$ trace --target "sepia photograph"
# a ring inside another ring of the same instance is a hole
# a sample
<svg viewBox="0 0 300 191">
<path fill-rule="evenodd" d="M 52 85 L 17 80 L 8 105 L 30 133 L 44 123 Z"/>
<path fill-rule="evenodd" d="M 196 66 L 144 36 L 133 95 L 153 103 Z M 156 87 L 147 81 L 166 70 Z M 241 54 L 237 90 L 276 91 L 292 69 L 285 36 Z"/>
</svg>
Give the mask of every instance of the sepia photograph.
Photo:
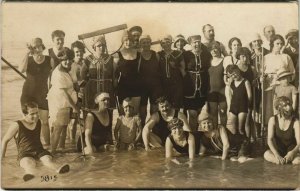
<svg viewBox="0 0 300 191">
<path fill-rule="evenodd" d="M 99 3 L 35 2 L 2 2 L 1 8 L 1 189 L 205 189 L 300 189 L 299 59 L 299 28 L 298 1 L 276 3 L 221 3 L 129 2 Z"/>
</svg>

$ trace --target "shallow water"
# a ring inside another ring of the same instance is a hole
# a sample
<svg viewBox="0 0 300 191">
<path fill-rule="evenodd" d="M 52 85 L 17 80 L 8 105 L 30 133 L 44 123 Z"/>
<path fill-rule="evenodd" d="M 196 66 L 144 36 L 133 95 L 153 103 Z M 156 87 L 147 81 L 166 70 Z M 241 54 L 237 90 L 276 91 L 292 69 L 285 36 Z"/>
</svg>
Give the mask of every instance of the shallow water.
<svg viewBox="0 0 300 191">
<path fill-rule="evenodd" d="M 58 154 L 54 159 L 60 163 L 69 163 L 71 168 L 70 172 L 63 175 L 57 174 L 47 169 L 39 163 L 37 167 L 38 171 L 36 178 L 28 182 L 23 182 L 22 178 L 23 172 L 17 162 L 17 152 L 13 139 L 9 144 L 5 159 L 2 162 L 2 187 L 5 188 L 251 188 L 300 188 L 300 167 L 293 165 L 278 166 L 264 161 L 262 157 L 258 157 L 251 161 L 242 164 L 237 162 L 225 161 L 209 157 L 197 157 L 192 168 L 187 164 L 178 165 L 174 163 L 167 163 L 164 158 L 164 151 L 160 149 L 147 152 L 141 150 L 129 152 L 103 152 L 95 154 L 95 160 L 90 157 L 85 159 L 78 153 L 72 153 Z M 20 98 L 23 82 L 12 70 L 2 70 L 2 114 L 1 118 L 2 138 L 7 131 L 10 122 L 19 119 L 21 116 L 19 97 Z M 41 176 L 57 176 L 56 180 L 42 181 Z M 182 164 L 187 161 L 187 157 L 179 157 L 178 159 Z M 66 145 L 71 148 L 70 144 Z"/>
</svg>

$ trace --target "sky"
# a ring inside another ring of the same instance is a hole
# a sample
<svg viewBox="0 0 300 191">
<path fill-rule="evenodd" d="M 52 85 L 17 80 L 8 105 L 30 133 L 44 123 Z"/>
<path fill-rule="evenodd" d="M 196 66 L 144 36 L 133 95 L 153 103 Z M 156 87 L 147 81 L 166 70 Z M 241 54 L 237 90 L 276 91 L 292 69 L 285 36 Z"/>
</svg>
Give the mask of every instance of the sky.
<svg viewBox="0 0 300 191">
<path fill-rule="evenodd" d="M 264 25 L 273 25 L 279 34 L 285 35 L 289 29 L 298 29 L 298 6 L 296 2 L 280 3 L 23 3 L 11 3 L 3 2 L 1 7 L 2 29 L 2 48 L 6 51 L 12 51 L 11 46 L 22 47 L 34 37 L 38 37 L 42 38 L 47 48 L 51 47 L 51 32 L 59 28 L 66 32 L 65 45 L 68 46 L 73 42 L 78 39 L 78 35 L 122 24 L 126 24 L 130 27 L 135 25 L 139 25 L 143 27 L 144 34 L 150 34 L 153 40 L 157 40 L 165 34 L 171 34 L 173 37 L 178 34 L 182 34 L 186 37 L 198 34 L 203 35 L 202 30 L 202 26 L 209 23 L 215 27 L 216 39 L 227 45 L 229 39 L 234 36 L 239 37 L 242 41 L 243 45 L 247 45 L 250 37 L 255 33 L 262 34 Z M 120 46 L 122 31 L 106 34 L 108 45 L 108 49 L 111 51 L 115 50 Z M 90 38 L 85 41 L 88 45 Z"/>
</svg>

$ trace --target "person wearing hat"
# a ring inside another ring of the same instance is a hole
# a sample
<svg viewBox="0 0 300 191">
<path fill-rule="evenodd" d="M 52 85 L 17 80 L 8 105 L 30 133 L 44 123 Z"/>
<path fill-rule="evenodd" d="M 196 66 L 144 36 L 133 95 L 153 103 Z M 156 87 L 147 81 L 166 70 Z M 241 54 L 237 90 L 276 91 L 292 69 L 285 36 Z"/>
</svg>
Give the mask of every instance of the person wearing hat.
<svg viewBox="0 0 300 191">
<path fill-rule="evenodd" d="M 285 43 L 285 42 L 284 38 L 280 35 L 276 34 L 271 38 L 270 43 L 271 53 L 268 54 L 264 56 L 264 77 L 261 77 L 261 81 L 263 81 L 264 85 L 264 98 L 263 96 L 264 110 L 263 112 L 264 116 L 264 124 L 267 125 L 270 118 L 273 114 L 273 100 L 274 92 L 272 87 L 271 86 L 276 83 L 276 75 L 279 69 L 280 70 L 285 70 L 292 73 L 291 77 L 293 81 L 294 79 L 295 73 L 295 69 L 293 63 L 293 62 L 290 56 L 281 52 L 282 49 Z"/>
<path fill-rule="evenodd" d="M 176 36 L 174 42 L 174 47 L 176 50 L 184 52 L 185 51 L 184 46 L 189 43 L 187 42 L 182 34 L 180 34 Z"/>
<path fill-rule="evenodd" d="M 52 71 L 58 64 L 59 66 L 60 61 L 60 57 L 58 55 L 61 51 L 65 51 L 70 48 L 64 47 L 64 44 L 65 32 L 61 30 L 56 30 L 51 33 L 51 36 L 53 44 L 53 48 L 48 49 L 49 56 L 54 60 L 54 65 Z"/>
<path fill-rule="evenodd" d="M 188 154 L 189 158 L 190 159 L 194 159 L 195 157 L 199 152 L 200 144 L 200 140 L 195 141 L 194 135 L 190 132 L 186 131 L 183 130 L 183 125 L 184 125 L 183 121 L 177 118 L 173 118 L 172 120 L 168 122 L 168 128 L 169 128 L 171 132 L 169 136 L 167 137 L 165 147 L 165 157 L 168 159 L 172 159 L 172 158 L 174 154 L 173 150 L 174 150 L 178 153 L 183 154 Z"/>
<path fill-rule="evenodd" d="M 204 36 L 203 43 L 206 47 L 208 47 L 217 42 L 218 44 L 219 42 L 220 46 L 221 53 L 224 57 L 228 55 L 228 54 L 224 45 L 220 42 L 215 40 L 215 36 L 214 27 L 212 25 L 208 24 L 207 24 L 202 27 L 202 31 Z"/>
<path fill-rule="evenodd" d="M 217 155 L 221 154 L 221 156 L 216 158 L 220 158 L 223 160 L 227 159 L 229 155 L 233 156 L 238 154 L 238 161 L 244 162 L 246 158 L 242 155 L 243 151 L 241 146 L 243 142 L 243 137 L 240 135 L 235 135 L 231 133 L 228 129 L 221 125 L 214 126 L 213 119 L 211 115 L 205 111 L 202 111 L 198 117 L 198 125 L 197 132 L 194 132 L 195 140 L 200 139 L 201 144 L 199 154 L 202 155 Z M 235 157 L 231 158 L 234 159 Z"/>
<path fill-rule="evenodd" d="M 173 41 L 173 40 L 171 35 L 166 35 L 161 38 L 160 43 L 162 50 L 157 53 L 160 67 L 161 69 L 161 74 L 163 90 L 163 94 L 168 97 L 168 98 L 173 105 L 174 107 L 178 109 L 183 107 L 183 79 L 186 73 L 185 70 L 185 65 L 183 55 L 184 54 L 180 51 L 176 50 L 172 50 L 171 46 Z"/>
<path fill-rule="evenodd" d="M 83 80 L 87 83 L 84 87 L 84 93 L 83 106 L 89 109 L 93 109 L 97 108 L 97 104 L 95 104 L 94 100 L 94 96 L 100 92 L 108 92 L 111 98 L 110 107 L 115 107 L 115 100 L 113 99 L 114 95 L 114 85 L 116 80 L 114 74 L 115 73 L 114 60 L 112 56 L 108 54 L 106 41 L 105 36 L 102 35 L 93 37 L 92 42 L 92 47 L 94 51 L 93 54 L 86 56 L 85 63 L 82 67 L 81 74 Z"/>
<path fill-rule="evenodd" d="M 269 148 L 264 154 L 264 160 L 277 164 L 281 164 L 281 165 L 290 163 L 295 164 L 300 164 L 300 157 L 299 153 L 300 143 L 300 132 L 299 121 L 293 114 L 292 104 L 290 98 L 284 96 L 278 97 L 275 103 L 275 106 L 279 113 L 270 118 L 268 125 L 268 136 L 267 141 Z"/>
<path fill-rule="evenodd" d="M 226 125 L 226 115 L 227 107 L 225 93 L 224 72 L 223 62 L 223 58 L 221 55 L 221 51 L 220 44 L 217 42 L 211 44 L 208 48 L 212 56 L 211 65 L 209 69 L 208 68 L 209 77 L 209 81 L 210 87 L 207 99 L 208 103 L 208 107 L 209 111 L 213 117 L 213 122 L 215 126 L 218 124 L 218 116 L 220 116 L 220 121 L 222 125 Z"/>
<path fill-rule="evenodd" d="M 134 115 L 133 110 L 134 112 L 134 105 L 130 97 L 123 100 L 123 107 L 125 115 L 120 115 L 117 119 L 117 121 L 114 129 L 115 145 L 117 149 L 124 150 L 128 150 L 128 151 L 132 150 L 136 148 L 136 145 L 141 138 L 142 130 L 142 125 L 140 117 L 138 115 Z"/>
<path fill-rule="evenodd" d="M 110 96 L 108 92 L 101 92 L 95 95 L 94 101 L 98 106 L 97 110 L 89 111 L 85 119 L 85 129 L 82 135 L 83 143 L 83 147 L 80 137 L 78 138 L 77 147 L 78 152 L 82 152 L 82 146 L 84 149 L 84 154 L 91 155 L 96 152 L 103 147 L 108 149 L 107 145 L 112 145 L 112 112 L 109 111 L 110 101 Z"/>
<path fill-rule="evenodd" d="M 75 90 L 73 85 L 73 81 L 69 73 L 70 72 L 74 57 L 74 52 L 68 49 L 67 50 L 59 53 L 58 55 L 60 58 L 60 64 L 53 70 L 51 80 L 50 82 L 51 86 L 48 93 L 47 97 L 49 105 L 49 118 L 50 126 L 53 130 L 51 138 L 51 149 L 53 153 L 55 153 L 60 140 L 60 146 L 63 150 L 65 145 L 64 146 L 66 136 L 67 126 L 70 120 L 70 116 L 72 108 L 76 113 L 79 113 L 79 110 L 76 104 L 77 102 L 77 94 Z"/>
<path fill-rule="evenodd" d="M 165 146 L 166 139 L 169 135 L 171 132 L 169 128 L 168 129 L 168 124 L 172 119 L 177 118 L 183 121 L 184 125 L 183 124 L 183 129 L 190 132 L 191 131 L 185 115 L 177 109 L 175 109 L 168 99 L 166 99 L 168 98 L 164 96 L 157 99 L 156 102 L 158 106 L 158 111 L 152 114 L 150 118 L 147 122 L 143 129 L 142 136 L 146 151 L 150 150 L 150 146 L 156 148 L 154 147 L 158 147 Z"/>
<path fill-rule="evenodd" d="M 18 68 L 22 73 L 25 72 L 27 77 L 24 83 L 22 90 L 21 99 L 20 98 L 21 104 L 22 109 L 25 102 L 32 101 L 36 102 L 38 104 L 40 117 L 42 125 L 42 136 L 44 140 L 45 145 L 50 146 L 50 130 L 48 120 L 49 111 L 47 98 L 46 100 L 48 90 L 48 78 L 51 72 L 54 63 L 53 59 L 49 56 L 42 55 L 45 47 L 41 38 L 33 38 L 27 45 L 28 50 L 23 61 Z"/>
<path fill-rule="evenodd" d="M 263 47 L 263 42 L 261 37 L 258 33 L 254 33 L 249 37 L 250 41 L 249 45 L 251 52 L 251 63 L 253 67 L 254 65 L 254 70 L 258 77 L 262 75 L 261 72 L 263 61 L 263 57 L 268 54 L 270 53 L 270 51 Z M 262 92 L 261 87 L 261 83 L 259 80 L 259 78 L 255 78 L 255 81 L 253 81 L 253 88 L 252 86 L 253 94 L 253 120 L 255 124 L 257 134 L 260 138 L 261 132 L 261 111 L 260 107 L 261 103 L 261 96 Z"/>
<path fill-rule="evenodd" d="M 297 87 L 299 86 L 299 31 L 296 29 L 290 29 L 285 37 L 287 41 L 287 44 L 283 51 L 283 53 L 288 54 L 291 58 L 293 62 L 294 66 L 296 70 L 295 77 L 293 84 Z"/>
<path fill-rule="evenodd" d="M 278 69 L 276 76 L 277 74 L 277 81 L 279 81 L 279 85 L 276 86 L 274 90 L 274 95 L 273 100 L 274 104 L 274 112 L 276 115 L 275 105 L 276 99 L 279 97 L 284 96 L 288 98 L 292 101 L 292 107 L 293 111 L 297 111 L 298 101 L 298 92 L 297 88 L 293 85 L 291 83 L 291 76 L 294 75 L 290 72 L 283 69 L 279 70 Z"/>
<path fill-rule="evenodd" d="M 150 102 L 150 114 L 151 114 L 157 109 L 156 106 L 155 101 L 158 97 L 162 96 L 162 91 L 161 75 L 160 77 L 161 72 L 158 61 L 157 56 L 155 51 L 151 50 L 151 43 L 152 41 L 150 36 L 148 35 L 142 35 L 140 38 L 140 42 L 141 56 L 139 62 L 138 68 L 138 72 L 142 79 L 142 86 L 145 90 L 145 94 L 141 97 L 140 116 L 141 117 L 143 126 L 144 126 L 147 114 L 147 109 L 148 99 Z"/>
<path fill-rule="evenodd" d="M 138 49 L 139 47 L 139 41 L 141 36 L 143 32 L 142 27 L 138 26 L 134 26 L 130 28 L 129 31 L 129 32 L 133 39 L 133 48 Z"/>
<path fill-rule="evenodd" d="M 116 79 L 118 79 L 117 92 L 118 99 L 119 103 L 122 103 L 124 99 L 128 97 L 132 97 L 139 101 L 140 103 L 141 96 L 142 96 L 144 92 L 142 86 L 142 82 L 140 78 L 141 77 L 138 73 L 139 60 L 140 60 L 141 55 L 136 48 L 133 47 L 133 37 L 129 31 L 124 31 L 122 39 L 122 42 L 123 46 L 121 50 L 117 52 L 118 59 L 117 63 L 116 72 Z M 138 105 L 135 110 L 139 111 L 140 107 Z M 124 113 L 123 112 L 120 107 L 120 113 Z"/>
<path fill-rule="evenodd" d="M 184 79 L 184 97 L 183 101 L 184 109 L 188 114 L 188 119 L 192 129 L 196 129 L 196 125 L 197 121 L 196 119 L 203 106 L 206 104 L 208 91 L 209 91 L 209 76 L 208 71 L 212 57 L 210 53 L 206 47 L 201 43 L 201 35 L 195 35 L 188 37 L 188 43 L 191 45 L 192 49 L 191 51 L 185 51 L 185 68 L 187 73 Z"/>
</svg>

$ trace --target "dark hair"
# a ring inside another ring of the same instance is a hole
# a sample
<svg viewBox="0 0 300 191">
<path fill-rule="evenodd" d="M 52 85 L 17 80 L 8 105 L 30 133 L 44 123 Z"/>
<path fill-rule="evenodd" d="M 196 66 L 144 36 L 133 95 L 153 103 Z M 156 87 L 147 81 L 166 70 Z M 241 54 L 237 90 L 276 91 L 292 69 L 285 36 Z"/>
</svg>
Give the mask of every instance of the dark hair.
<svg viewBox="0 0 300 191">
<path fill-rule="evenodd" d="M 232 50 L 232 46 L 231 48 L 233 42 L 235 41 L 239 41 L 238 42 L 242 47 L 242 43 L 240 39 L 236 37 L 234 37 L 230 39 L 228 43 L 228 46 L 230 50 Z"/>
<path fill-rule="evenodd" d="M 22 107 L 22 113 L 26 115 L 28 114 L 28 109 L 31 108 L 38 108 L 38 104 L 32 101 L 28 101 L 30 102 L 26 102 Z"/>
<path fill-rule="evenodd" d="M 166 96 L 162 96 L 156 99 L 156 104 L 159 104 L 167 102 L 166 101 L 171 104 L 167 97 Z"/>
<path fill-rule="evenodd" d="M 169 130 L 170 130 L 175 127 L 183 127 L 184 124 L 182 120 L 177 118 L 174 118 L 170 121 L 169 121 L 167 126 Z"/>
<path fill-rule="evenodd" d="M 74 52 L 74 48 L 77 48 L 83 50 L 83 53 L 85 53 L 85 47 L 83 43 L 79 41 L 76 41 L 72 43 L 71 46 L 71 48 Z"/>
<path fill-rule="evenodd" d="M 282 106 L 282 103 L 287 103 L 287 102 L 291 103 L 291 101 L 288 97 L 284 96 L 280 96 L 282 97 L 278 97 L 275 101 L 275 104 L 274 105 L 276 110 L 280 110 Z"/>
<path fill-rule="evenodd" d="M 65 50 L 58 53 L 57 56 L 58 57 L 59 57 L 63 60 L 68 59 L 69 60 L 73 60 L 75 56 L 74 52 L 69 49 L 65 49 Z"/>
<path fill-rule="evenodd" d="M 202 32 L 204 33 L 205 32 L 205 28 L 208 26 L 215 28 L 213 26 L 209 24 L 205 24 L 202 28 Z"/>
<path fill-rule="evenodd" d="M 231 74 L 235 72 L 238 72 L 240 74 L 241 71 L 240 70 L 238 66 L 236 65 L 231 65 L 233 64 L 229 65 L 226 67 L 226 72 L 227 74 Z"/>
<path fill-rule="evenodd" d="M 250 61 L 251 56 L 251 52 L 247 49 L 249 48 L 243 47 L 239 49 L 236 54 L 236 58 L 239 59 L 241 55 L 242 55 L 246 56 L 248 61 Z"/>
<path fill-rule="evenodd" d="M 53 31 L 51 35 L 52 39 L 55 37 L 57 37 L 61 36 L 65 37 L 65 35 L 64 31 L 60 30 L 56 30 L 54 31 Z"/>
<path fill-rule="evenodd" d="M 270 50 L 271 52 L 274 46 L 274 42 L 279 39 L 283 42 L 283 46 L 285 44 L 285 40 L 284 39 L 281 35 L 277 34 L 275 34 L 275 35 L 271 37 L 270 42 Z"/>
</svg>

